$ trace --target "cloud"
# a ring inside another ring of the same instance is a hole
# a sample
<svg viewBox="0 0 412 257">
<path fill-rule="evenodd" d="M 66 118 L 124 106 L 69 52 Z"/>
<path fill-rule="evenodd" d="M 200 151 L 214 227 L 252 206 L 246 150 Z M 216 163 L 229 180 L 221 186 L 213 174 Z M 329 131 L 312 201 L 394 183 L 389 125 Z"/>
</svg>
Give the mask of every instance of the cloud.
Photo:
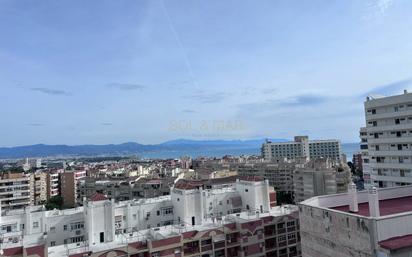
<svg viewBox="0 0 412 257">
<path fill-rule="evenodd" d="M 110 126 L 114 124 L 110 122 L 109 122 L 104 122 L 100 124 L 103 126 Z"/>
<path fill-rule="evenodd" d="M 264 94 L 275 94 L 279 91 L 277 89 L 273 88 L 265 88 L 261 90 L 261 93 Z"/>
<path fill-rule="evenodd" d="M 37 127 L 44 126 L 44 124 L 42 123 L 30 123 L 26 125 L 29 125 L 27 126 Z"/>
<path fill-rule="evenodd" d="M 131 91 L 136 90 L 140 91 L 146 88 L 146 86 L 140 84 L 136 84 L 120 83 L 111 83 L 107 84 L 107 87 L 125 91 Z"/>
<path fill-rule="evenodd" d="M 272 99 L 259 102 L 240 104 L 238 106 L 241 112 L 254 113 L 260 113 L 266 111 L 271 113 L 275 110 L 297 107 L 302 107 L 317 106 L 325 103 L 331 99 L 331 97 L 321 96 L 319 95 L 305 94 L 301 95 L 291 96 L 279 99 Z"/>
<path fill-rule="evenodd" d="M 384 17 L 389 9 L 394 3 L 394 0 L 369 0 L 368 2 L 367 0 L 366 12 L 364 16 L 363 17 L 364 20 L 369 21 L 374 19 L 378 19 Z"/>
<path fill-rule="evenodd" d="M 38 87 L 33 87 L 35 88 L 30 88 L 30 90 L 46 94 L 51 95 L 62 95 L 67 96 L 71 95 L 71 93 L 63 90 L 51 89 L 52 88 Z"/>
<path fill-rule="evenodd" d="M 193 99 L 202 103 L 216 103 L 221 102 L 226 99 L 227 95 L 226 93 L 220 92 L 211 92 L 213 93 L 202 91 L 198 91 L 198 92 L 188 97 Z"/>
<path fill-rule="evenodd" d="M 191 109 L 185 109 L 181 111 L 184 113 L 196 113 L 196 111 Z"/>
<path fill-rule="evenodd" d="M 298 106 L 309 106 L 318 105 L 324 103 L 328 98 L 323 96 L 309 95 L 300 95 L 281 100 L 276 104 L 281 107 Z"/>
<path fill-rule="evenodd" d="M 400 80 L 386 84 L 376 87 L 362 95 L 362 97 L 369 94 L 377 94 L 388 95 L 399 94 L 403 89 L 407 89 L 412 87 L 412 78 L 408 78 L 406 79 Z"/>
</svg>

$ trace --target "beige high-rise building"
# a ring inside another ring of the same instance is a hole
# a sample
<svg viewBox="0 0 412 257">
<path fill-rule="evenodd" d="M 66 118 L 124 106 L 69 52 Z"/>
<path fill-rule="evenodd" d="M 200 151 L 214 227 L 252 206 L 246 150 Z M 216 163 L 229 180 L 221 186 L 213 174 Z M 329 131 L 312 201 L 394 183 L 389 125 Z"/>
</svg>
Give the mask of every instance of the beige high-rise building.
<svg viewBox="0 0 412 257">
<path fill-rule="evenodd" d="M 48 173 L 39 171 L 30 175 L 31 183 L 33 183 L 33 192 L 34 204 L 37 205 L 43 204 L 47 201 L 48 197 L 47 196 L 47 182 L 48 176 L 47 178 L 47 174 Z"/>
<path fill-rule="evenodd" d="M 328 159 L 317 159 L 309 162 L 302 168 L 298 168 L 294 171 L 293 176 L 294 199 L 296 203 L 300 202 L 314 196 L 333 194 L 347 192 L 348 186 L 351 180 L 351 175 L 349 167 L 345 163 L 335 167 Z"/>
<path fill-rule="evenodd" d="M 11 172 L 1 174 L 0 181 L 0 199 L 1 213 L 6 212 L 11 210 L 22 209 L 32 204 L 34 200 L 33 194 L 32 193 L 33 185 L 29 176 L 27 176 L 23 173 L 9 173 Z"/>
</svg>

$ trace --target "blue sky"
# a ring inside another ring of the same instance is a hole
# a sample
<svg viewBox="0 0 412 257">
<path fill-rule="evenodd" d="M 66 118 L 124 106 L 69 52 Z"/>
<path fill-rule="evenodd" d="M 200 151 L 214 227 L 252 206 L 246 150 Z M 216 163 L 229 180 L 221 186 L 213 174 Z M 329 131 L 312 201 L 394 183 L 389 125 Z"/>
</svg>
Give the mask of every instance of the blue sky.
<svg viewBox="0 0 412 257">
<path fill-rule="evenodd" d="M 412 68 L 412 0 L 285 1 L 158 0 L 90 1 L 31 1 L 0 0 L 0 7 L 0 127 L 0 146 L 10 146 L 40 143 L 55 144 L 100 144 L 133 141 L 144 143 L 158 143 L 169 139 L 184 138 L 202 140 L 211 139 L 290 138 L 295 135 L 306 134 L 313 138 L 338 138 L 345 142 L 358 142 L 358 129 L 364 124 L 363 101 L 367 93 L 398 94 L 405 88 L 411 88 Z"/>
</svg>

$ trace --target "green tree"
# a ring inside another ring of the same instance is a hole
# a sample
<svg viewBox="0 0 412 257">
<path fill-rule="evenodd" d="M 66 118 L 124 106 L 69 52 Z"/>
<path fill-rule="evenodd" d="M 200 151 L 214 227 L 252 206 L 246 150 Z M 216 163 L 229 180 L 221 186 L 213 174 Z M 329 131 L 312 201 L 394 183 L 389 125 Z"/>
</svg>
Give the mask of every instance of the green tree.
<svg viewBox="0 0 412 257">
<path fill-rule="evenodd" d="M 60 196 L 54 196 L 49 199 L 45 206 L 47 210 L 60 209 L 58 210 L 62 209 L 63 203 L 63 198 Z"/>
</svg>

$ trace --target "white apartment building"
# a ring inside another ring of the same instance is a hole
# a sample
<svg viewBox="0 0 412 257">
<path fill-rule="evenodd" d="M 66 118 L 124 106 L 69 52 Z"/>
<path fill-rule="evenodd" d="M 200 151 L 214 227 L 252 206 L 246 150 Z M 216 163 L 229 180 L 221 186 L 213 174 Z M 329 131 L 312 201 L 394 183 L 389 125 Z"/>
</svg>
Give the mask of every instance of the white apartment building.
<svg viewBox="0 0 412 257">
<path fill-rule="evenodd" d="M 198 236 L 214 242 L 223 242 L 223 244 L 210 245 L 197 251 L 210 254 L 210 251 L 215 250 L 215 256 L 223 256 L 225 251 L 217 248 L 233 246 L 237 249 L 226 249 L 231 252 L 244 252 L 243 256 L 259 256 L 266 251 L 277 251 L 273 254 L 285 254 L 289 256 L 300 256 L 300 246 L 295 214 L 297 210 L 295 206 L 275 207 L 275 192 L 269 187 L 268 182 L 254 178 L 247 178 L 236 181 L 236 185 L 206 190 L 201 183 L 195 182 L 180 183 L 171 189 L 171 195 L 154 198 L 126 201 L 116 203 L 112 200 L 108 200 L 104 195 L 97 193 L 84 202 L 84 206 L 72 209 L 45 211 L 39 206 L 30 206 L 23 210 L 16 210 L 0 217 L 1 240 L 0 247 L 3 256 L 34 256 L 39 257 L 86 256 L 160 256 L 153 252 L 166 250 L 157 248 L 168 245 L 169 250 L 161 256 L 169 256 L 181 251 L 188 255 L 193 254 L 192 249 L 199 248 L 199 238 L 182 247 L 174 246 L 176 239 L 182 244 L 199 232 Z M 283 234 L 278 247 L 277 243 L 268 237 L 267 250 L 264 246 L 265 240 L 263 232 L 263 224 L 270 225 L 266 234 L 271 237 L 275 236 L 277 222 L 278 232 Z M 239 232 L 246 228 L 252 232 Z M 232 235 L 225 236 L 229 231 Z M 228 238 L 228 244 L 224 242 Z"/>
<path fill-rule="evenodd" d="M 301 227 L 302 252 L 304 257 L 351 257 L 355 256 L 364 257 L 406 257 L 411 256 L 412 250 L 412 198 L 412 186 L 393 187 L 377 189 L 373 187 L 368 190 L 357 192 L 355 184 L 351 184 L 348 193 L 313 197 L 299 204 L 299 215 Z"/>
<path fill-rule="evenodd" d="M 366 173 L 366 179 L 373 185 L 379 187 L 389 187 L 394 186 L 407 185 L 412 183 L 412 94 L 405 90 L 405 94 L 387 97 L 374 97 L 368 96 L 364 104 L 366 124 L 367 142 L 368 145 L 367 154 L 370 161 L 365 163 L 364 170 Z"/>
<path fill-rule="evenodd" d="M 290 142 L 273 142 L 267 141 L 263 144 L 261 149 L 262 157 L 266 160 L 278 160 L 284 158 L 292 159 L 300 157 L 303 157 L 307 159 L 325 158 L 329 158 L 334 161 L 338 163 L 340 162 L 342 153 L 341 152 L 341 145 L 339 140 L 309 140 L 308 136 L 295 136 L 294 141 Z"/>
<path fill-rule="evenodd" d="M 61 173 L 64 171 L 62 170 L 58 171 L 52 172 L 47 172 L 47 194 L 48 200 L 52 197 L 60 195 L 60 177 L 59 173 Z"/>
</svg>

